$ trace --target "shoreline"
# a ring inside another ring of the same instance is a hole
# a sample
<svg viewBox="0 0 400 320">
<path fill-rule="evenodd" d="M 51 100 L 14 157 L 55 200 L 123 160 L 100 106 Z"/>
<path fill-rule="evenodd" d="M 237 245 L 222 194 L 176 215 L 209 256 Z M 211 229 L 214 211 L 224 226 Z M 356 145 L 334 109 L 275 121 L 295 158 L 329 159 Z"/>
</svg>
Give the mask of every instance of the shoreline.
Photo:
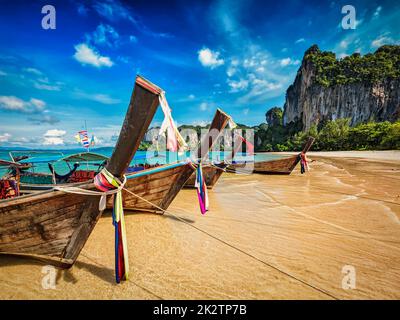
<svg viewBox="0 0 400 320">
<path fill-rule="evenodd" d="M 371 151 L 373 150 L 363 151 L 354 151 L 310 151 L 306 154 L 311 157 L 338 158 L 351 158 L 382 161 L 393 162 L 398 161 L 400 164 L 400 150 L 377 150 Z M 295 155 L 300 152 L 256 152 L 264 155 L 266 153 L 286 155 Z"/>
</svg>

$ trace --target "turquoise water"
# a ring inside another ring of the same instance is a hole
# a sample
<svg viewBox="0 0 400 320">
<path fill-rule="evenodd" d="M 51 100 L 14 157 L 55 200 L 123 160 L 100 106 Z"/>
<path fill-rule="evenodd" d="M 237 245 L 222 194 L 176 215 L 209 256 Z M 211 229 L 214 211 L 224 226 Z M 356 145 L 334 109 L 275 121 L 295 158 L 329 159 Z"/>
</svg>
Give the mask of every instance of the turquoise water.
<svg viewBox="0 0 400 320">
<path fill-rule="evenodd" d="M 191 157 L 190 152 L 183 154 L 179 154 L 175 152 L 159 152 L 157 156 L 153 151 L 138 151 L 131 163 L 131 165 L 137 165 L 145 163 L 152 164 L 163 164 L 186 160 Z M 28 155 L 37 158 L 45 158 L 61 156 L 66 156 L 80 152 L 82 152 L 82 148 L 78 150 L 51 151 L 47 150 L 39 151 L 28 150 L 28 151 L 15 152 L 13 156 Z M 252 156 L 240 154 L 235 156 L 234 160 L 239 162 L 248 161 L 263 161 L 282 158 L 282 155 L 277 155 L 263 153 Z M 209 156 L 210 160 L 216 162 L 224 160 L 229 154 L 229 152 L 211 152 Z M 62 161 L 53 163 L 57 173 L 62 174 L 69 172 L 69 167 L 65 162 Z M 46 173 L 50 173 L 47 163 L 37 163 L 31 170 L 35 172 Z M 108 148 L 94 149 L 90 152 L 98 153 L 110 157 L 112 153 L 113 148 Z M 0 150 L 0 159 L 10 160 L 9 151 Z M 81 163 L 80 169 L 97 169 L 99 166 L 83 163 Z M 7 169 L 3 168 L 0 168 L 0 177 L 4 175 Z"/>
</svg>

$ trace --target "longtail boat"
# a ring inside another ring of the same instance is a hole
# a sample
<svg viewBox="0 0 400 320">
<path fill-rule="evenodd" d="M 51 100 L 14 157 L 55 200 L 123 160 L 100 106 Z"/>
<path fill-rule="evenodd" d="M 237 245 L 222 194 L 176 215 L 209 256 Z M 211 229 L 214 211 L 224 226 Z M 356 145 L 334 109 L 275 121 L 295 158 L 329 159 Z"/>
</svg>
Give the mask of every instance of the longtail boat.
<svg viewBox="0 0 400 320">
<path fill-rule="evenodd" d="M 224 130 L 228 124 L 231 117 L 224 112 L 218 108 L 211 123 L 210 128 L 206 136 L 204 137 L 200 146 L 197 150 L 198 159 L 206 160 L 203 169 L 203 176 L 206 182 L 207 188 L 212 189 L 224 171 L 226 166 L 224 162 L 214 163 L 212 164 L 207 161 L 206 158 L 209 152 L 222 134 Z M 195 174 L 192 174 L 186 183 L 184 187 L 190 188 L 194 188 L 196 178 Z"/>
<path fill-rule="evenodd" d="M 20 162 L 29 166 L 27 169 L 22 169 L 18 170 L 20 186 L 21 191 L 48 190 L 54 188 L 55 185 L 59 186 L 65 184 L 90 181 L 95 177 L 109 160 L 107 156 L 91 152 L 82 152 L 65 156 L 64 154 L 57 156 L 52 156 L 40 157 L 42 156 L 30 157 L 28 156 Z M 53 166 L 61 162 L 69 170 L 64 174 L 58 174 Z M 41 164 L 47 164 L 49 169 L 50 173 L 35 172 L 35 167 Z M 16 174 L 16 169 L 11 167 L 11 171 Z"/>
<path fill-rule="evenodd" d="M 304 146 L 302 152 L 297 155 L 285 157 L 280 159 L 264 161 L 255 161 L 251 163 L 253 167 L 252 170 L 253 173 L 274 174 L 284 174 L 289 175 L 300 161 L 302 156 L 306 154 L 310 149 L 315 140 L 313 137 L 309 137 L 308 140 Z M 248 172 L 248 167 L 246 163 L 233 163 L 228 166 L 229 170 L 237 172 Z"/>
<path fill-rule="evenodd" d="M 158 212 L 167 209 L 178 193 L 189 181 L 193 180 L 193 187 L 195 176 L 194 172 L 195 166 L 190 162 L 178 162 L 170 164 L 163 165 L 126 175 L 127 181 L 125 187 L 129 192 L 123 190 L 124 209 L 139 211 L 149 211 Z M 198 156 L 204 158 L 217 140 L 222 131 L 226 126 L 230 118 L 227 114 L 218 109 L 211 124 L 209 132 L 203 140 L 202 146 L 195 151 Z M 216 170 L 215 178 L 220 175 L 219 170 Z M 209 167 L 204 167 L 207 171 L 215 168 Z"/>
<path fill-rule="evenodd" d="M 99 196 L 68 193 L 61 191 L 57 191 L 53 189 L 29 195 L 24 195 L 10 199 L 0 200 L 0 253 L 23 255 L 28 255 L 35 258 L 44 260 L 60 267 L 68 268 L 73 265 L 102 213 L 99 209 Z M 135 81 L 135 85 L 121 131 L 115 148 L 106 168 L 113 176 L 120 177 L 124 174 L 141 142 L 152 119 L 159 103 L 158 96 L 161 90 L 150 82 L 138 76 Z M 72 185 L 89 190 L 95 190 L 95 184 L 91 181 Z"/>
</svg>

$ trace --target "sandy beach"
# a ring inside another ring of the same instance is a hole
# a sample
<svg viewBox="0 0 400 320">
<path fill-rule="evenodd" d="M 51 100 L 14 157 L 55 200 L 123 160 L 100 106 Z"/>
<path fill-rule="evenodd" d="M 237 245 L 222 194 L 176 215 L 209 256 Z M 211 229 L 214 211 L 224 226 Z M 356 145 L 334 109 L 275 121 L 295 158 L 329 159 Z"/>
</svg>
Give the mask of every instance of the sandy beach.
<svg viewBox="0 0 400 320">
<path fill-rule="evenodd" d="M 170 214 L 160 215 L 125 212 L 131 273 L 129 281 L 118 285 L 114 282 L 114 231 L 109 212 L 101 218 L 90 237 L 76 263 L 70 270 L 58 270 L 55 289 L 42 288 L 43 264 L 34 260 L 0 255 L 0 299 L 400 299 L 400 152 L 366 152 L 326 153 L 310 152 L 311 171 L 301 176 L 298 168 L 289 176 L 224 174 L 213 190 L 209 192 L 211 210 L 204 216 L 200 215 L 195 190 L 182 190 L 169 209 Z M 345 275 L 342 271 L 349 266 L 355 269 L 355 289 L 346 289 L 341 285 Z"/>
</svg>

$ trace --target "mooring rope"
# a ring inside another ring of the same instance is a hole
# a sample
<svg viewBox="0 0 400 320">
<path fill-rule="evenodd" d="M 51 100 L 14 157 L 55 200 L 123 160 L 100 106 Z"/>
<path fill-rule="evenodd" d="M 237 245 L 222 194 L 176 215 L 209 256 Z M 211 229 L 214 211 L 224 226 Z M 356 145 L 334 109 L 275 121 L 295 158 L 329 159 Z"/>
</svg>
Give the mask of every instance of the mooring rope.
<svg viewBox="0 0 400 320">
<path fill-rule="evenodd" d="M 340 300 L 340 299 L 327 291 L 305 281 L 288 272 L 277 267 L 253 255 L 218 237 L 204 230 L 189 223 L 179 216 L 173 213 L 168 210 L 162 208 L 142 197 L 136 194 L 125 188 L 123 190 L 136 197 L 144 201 L 153 206 L 161 211 L 165 214 L 172 216 L 181 222 L 216 240 L 221 243 L 249 257 L 287 276 L 307 286 L 336 300 Z"/>
</svg>

